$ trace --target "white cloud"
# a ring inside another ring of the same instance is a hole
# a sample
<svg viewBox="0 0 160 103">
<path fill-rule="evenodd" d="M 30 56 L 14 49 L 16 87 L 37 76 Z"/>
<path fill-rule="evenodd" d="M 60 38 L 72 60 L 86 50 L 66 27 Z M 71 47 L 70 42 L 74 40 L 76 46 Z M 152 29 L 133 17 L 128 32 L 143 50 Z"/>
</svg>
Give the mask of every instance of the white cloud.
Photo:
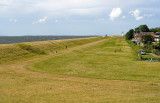
<svg viewBox="0 0 160 103">
<path fill-rule="evenodd" d="M 45 23 L 48 18 L 46 15 L 44 18 L 40 19 L 37 21 L 32 22 L 32 24 L 36 24 Z"/>
<path fill-rule="evenodd" d="M 122 16 L 122 19 L 125 19 L 126 17 L 127 16 Z"/>
<path fill-rule="evenodd" d="M 139 16 L 135 18 L 137 19 L 135 20 L 141 20 L 145 17 Z"/>
<path fill-rule="evenodd" d="M 55 23 L 58 23 L 59 21 L 60 20 L 55 20 Z"/>
<path fill-rule="evenodd" d="M 143 8 L 149 8 L 144 5 L 146 5 L 145 0 L 0 0 L 0 17 L 14 17 L 16 18 L 21 16 L 24 17 L 24 16 L 29 17 L 33 17 L 36 15 L 40 16 L 44 16 L 47 15 L 47 16 L 56 18 L 61 17 L 59 18 L 63 17 L 63 18 L 72 16 L 76 15 L 85 16 L 94 16 L 109 15 L 108 12 L 110 12 L 110 9 L 115 7 L 119 6 L 119 13 L 121 10 L 120 8 L 122 8 L 125 10 L 133 10 L 131 9 L 136 7 L 134 6 L 139 6 L 139 5 Z M 114 14 L 110 15 L 110 20 L 115 20 L 116 16 L 116 14 L 112 13 Z M 135 18 L 137 19 L 136 20 L 142 19 L 144 17 L 139 16 Z M 158 9 L 154 6 L 152 10 L 150 11 L 154 11 Z M 153 3 L 153 0 L 149 0 L 146 2 Z M 155 2 L 158 2 L 158 0 L 154 0 Z"/>
<path fill-rule="evenodd" d="M 113 21 L 115 20 L 113 19 L 120 17 L 122 13 L 122 12 L 121 8 L 113 8 L 109 16 L 110 16 L 110 20 Z"/>
<path fill-rule="evenodd" d="M 43 15 L 63 16 L 70 15 L 91 15 L 103 12 L 107 9 L 104 8 L 107 8 L 103 4 L 104 1 L 99 2 L 99 0 L 2 0 L 2 1 L 0 0 L 0 14 L 3 10 L 3 13 L 7 13 L 8 14 L 14 13 L 14 15 L 23 15 L 21 14 L 27 15 L 25 14 L 39 13 Z M 1 6 L 2 5 L 4 6 Z"/>
<path fill-rule="evenodd" d="M 137 9 L 133 11 L 128 12 L 133 16 L 134 16 L 136 20 L 140 20 L 144 18 L 143 16 L 140 16 L 140 10 Z"/>
<path fill-rule="evenodd" d="M 98 14 L 104 11 L 106 9 L 104 8 L 75 8 L 77 9 L 73 9 L 69 10 L 70 15 L 71 14 L 82 15 L 93 15 Z"/>
<path fill-rule="evenodd" d="M 114 7 L 118 5 L 116 4 L 121 4 L 122 8 L 123 7 L 131 5 L 138 4 L 143 1 L 138 0 L 130 1 L 129 0 L 125 1 L 126 2 L 122 4 L 122 1 L 124 0 L 111 0 L 113 1 L 107 0 L 0 0 L 0 16 L 12 15 L 23 15 L 37 13 L 43 15 L 55 16 L 59 15 L 58 16 L 83 15 L 88 16 L 93 15 L 97 15 L 103 13 L 104 13 Z M 115 2 L 117 3 L 112 3 Z M 3 13 L 5 14 L 2 14 Z"/>
<path fill-rule="evenodd" d="M 152 17 L 154 15 L 152 14 L 144 14 L 144 16 L 148 17 Z"/>
<path fill-rule="evenodd" d="M 16 19 L 9 19 L 10 22 L 17 23 L 19 21 Z"/>
</svg>

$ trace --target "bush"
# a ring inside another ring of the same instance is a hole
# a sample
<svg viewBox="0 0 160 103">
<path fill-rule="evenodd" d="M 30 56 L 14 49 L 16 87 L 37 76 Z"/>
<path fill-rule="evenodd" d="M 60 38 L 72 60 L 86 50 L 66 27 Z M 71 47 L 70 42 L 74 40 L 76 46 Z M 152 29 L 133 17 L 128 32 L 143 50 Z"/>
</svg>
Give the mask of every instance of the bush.
<svg viewBox="0 0 160 103">
<path fill-rule="evenodd" d="M 40 50 L 39 48 L 32 47 L 31 45 L 23 44 L 17 44 L 21 49 L 26 50 L 32 53 L 41 54 L 46 54 L 44 50 Z"/>
<path fill-rule="evenodd" d="M 143 35 L 141 39 L 141 42 L 145 44 L 151 45 L 154 40 L 153 36 L 149 34 L 145 35 Z"/>
<path fill-rule="evenodd" d="M 148 53 L 154 52 L 153 51 L 153 46 L 151 45 L 144 45 L 144 50 Z"/>
</svg>

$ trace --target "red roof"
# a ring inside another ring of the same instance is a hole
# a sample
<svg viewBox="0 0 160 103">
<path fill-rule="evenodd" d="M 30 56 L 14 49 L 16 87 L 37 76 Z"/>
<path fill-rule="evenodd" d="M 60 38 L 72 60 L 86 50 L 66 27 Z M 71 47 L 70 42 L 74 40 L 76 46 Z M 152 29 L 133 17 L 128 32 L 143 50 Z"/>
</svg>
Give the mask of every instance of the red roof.
<svg viewBox="0 0 160 103">
<path fill-rule="evenodd" d="M 155 36 L 154 32 L 142 32 L 140 33 L 135 35 L 135 38 L 140 38 L 144 35 L 150 34 L 150 36 L 151 34 L 154 38 Z"/>
<path fill-rule="evenodd" d="M 141 38 L 143 36 L 141 35 L 135 35 L 135 38 Z"/>
</svg>

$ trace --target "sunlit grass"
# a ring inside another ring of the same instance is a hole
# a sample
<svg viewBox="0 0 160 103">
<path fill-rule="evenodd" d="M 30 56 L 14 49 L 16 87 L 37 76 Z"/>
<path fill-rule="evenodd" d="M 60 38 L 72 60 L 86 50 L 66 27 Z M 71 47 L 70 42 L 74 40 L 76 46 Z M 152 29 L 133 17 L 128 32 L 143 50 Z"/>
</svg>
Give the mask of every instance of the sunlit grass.
<svg viewBox="0 0 160 103">
<path fill-rule="evenodd" d="M 37 56 L 44 54 L 55 53 L 57 51 L 63 50 L 66 49 L 66 45 L 69 48 L 74 47 L 80 45 L 81 45 L 92 42 L 97 41 L 104 38 L 100 37 L 92 37 L 92 39 L 85 38 L 71 39 L 61 40 L 49 41 L 33 42 L 24 43 L 12 44 L 4 44 L 0 45 L 0 63 L 10 62 L 11 61 L 20 60 L 25 58 L 27 59 L 32 57 Z"/>
<path fill-rule="evenodd" d="M 128 44 L 126 42 L 125 43 L 123 38 L 116 38 L 112 37 L 114 38 L 107 40 L 106 38 L 106 41 L 100 44 L 94 45 L 94 46 L 72 51 L 66 54 L 60 55 L 44 61 L 42 61 L 34 65 L 35 70 L 56 74 L 67 75 L 84 77 L 95 78 L 108 79 L 117 80 L 127 80 L 142 81 L 159 82 L 160 80 L 160 71 L 159 66 L 160 68 L 160 63 L 154 63 L 139 61 L 135 61 L 134 58 L 137 58 L 133 54 L 131 48 L 128 48 Z M 117 50 L 116 51 L 116 52 L 113 51 Z M 121 52 L 120 50 L 121 47 Z"/>
<path fill-rule="evenodd" d="M 142 61 L 137 61 L 137 56 L 124 39 L 120 37 L 107 37 L 103 38 L 100 37 L 96 38 L 81 39 L 65 40 L 53 41 L 38 42 L 24 43 L 22 44 L 30 45 L 34 48 L 38 48 L 43 50 L 48 54 L 42 55 L 28 51 L 17 46 L 12 44 L 6 47 L 4 45 L 0 47 L 2 51 L 0 55 L 2 57 L 7 57 L 6 61 L 0 64 L 0 103 L 159 103 L 160 99 L 160 79 L 159 75 L 160 75 L 159 63 L 146 62 Z M 22 54 L 20 59 L 18 56 L 13 56 L 13 52 L 14 53 Z M 18 60 L 11 63 L 9 62 L 12 57 Z M 56 55 L 54 52 L 55 50 L 60 51 Z M 22 53 L 27 53 L 26 58 Z M 15 50 L 11 50 L 14 46 Z M 66 44 L 68 47 L 66 50 Z"/>
</svg>

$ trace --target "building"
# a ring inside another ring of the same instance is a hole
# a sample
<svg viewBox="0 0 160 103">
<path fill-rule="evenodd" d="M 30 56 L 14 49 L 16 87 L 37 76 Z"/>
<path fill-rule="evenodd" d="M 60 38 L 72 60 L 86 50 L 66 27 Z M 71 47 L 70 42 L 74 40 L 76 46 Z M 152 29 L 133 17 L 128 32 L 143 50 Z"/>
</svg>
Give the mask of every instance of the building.
<svg viewBox="0 0 160 103">
<path fill-rule="evenodd" d="M 157 42 L 159 42 L 160 40 L 160 32 L 156 32 L 155 35 L 154 41 L 155 40 Z"/>
<path fill-rule="evenodd" d="M 155 37 L 155 33 L 153 32 L 140 32 L 142 33 L 137 33 L 136 32 L 135 37 L 138 36 L 138 38 L 143 36 L 144 35 L 153 35 L 151 36 Z"/>
<path fill-rule="evenodd" d="M 142 35 L 135 34 L 134 38 L 131 40 L 133 41 L 137 44 L 135 45 L 139 45 L 140 43 L 140 41 L 142 37 Z"/>
<path fill-rule="evenodd" d="M 131 40 L 133 41 L 138 45 L 142 44 L 141 43 L 140 41 L 143 35 L 152 35 L 155 39 L 156 35 L 154 32 L 142 32 L 140 33 L 135 33 L 134 38 Z M 159 34 L 157 32 L 157 39 L 155 40 L 159 40 L 158 38 L 158 34 L 159 36 L 160 38 L 160 32 Z"/>
<path fill-rule="evenodd" d="M 121 35 L 124 36 L 124 32 L 123 31 Z"/>
</svg>

